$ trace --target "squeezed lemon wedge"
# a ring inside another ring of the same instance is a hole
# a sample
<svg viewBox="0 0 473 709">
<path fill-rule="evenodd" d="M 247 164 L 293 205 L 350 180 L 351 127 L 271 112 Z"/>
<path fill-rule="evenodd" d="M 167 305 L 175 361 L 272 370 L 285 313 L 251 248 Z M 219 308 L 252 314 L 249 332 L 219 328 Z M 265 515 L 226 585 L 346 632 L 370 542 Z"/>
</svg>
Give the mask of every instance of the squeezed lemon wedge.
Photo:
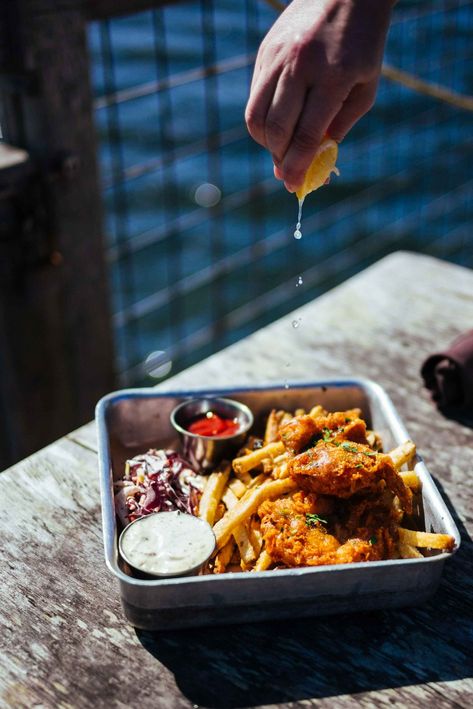
<svg viewBox="0 0 473 709">
<path fill-rule="evenodd" d="M 303 183 L 296 189 L 296 195 L 299 200 L 303 200 L 306 195 L 322 186 L 332 173 L 339 175 L 339 171 L 335 165 L 338 155 L 338 146 L 337 142 L 327 137 L 322 142 L 317 150 L 313 159 L 305 175 Z"/>
</svg>

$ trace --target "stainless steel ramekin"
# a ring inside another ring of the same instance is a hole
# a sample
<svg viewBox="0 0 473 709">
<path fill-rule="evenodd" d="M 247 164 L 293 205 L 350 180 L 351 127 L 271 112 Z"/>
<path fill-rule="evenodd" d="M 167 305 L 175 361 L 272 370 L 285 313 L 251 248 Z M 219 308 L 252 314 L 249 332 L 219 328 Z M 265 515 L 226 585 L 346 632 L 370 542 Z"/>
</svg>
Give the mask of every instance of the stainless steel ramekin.
<svg viewBox="0 0 473 709">
<path fill-rule="evenodd" d="M 248 407 L 232 399 L 205 397 L 188 400 L 180 404 L 172 411 L 170 419 L 173 427 L 179 434 L 183 448 L 184 457 L 201 472 L 207 472 L 213 469 L 215 465 L 236 452 L 243 443 L 249 430 L 253 424 L 253 415 Z M 226 436 L 205 436 L 191 432 L 185 427 L 199 416 L 204 415 L 210 411 L 224 418 L 238 420 L 239 428 L 237 432 Z"/>
</svg>

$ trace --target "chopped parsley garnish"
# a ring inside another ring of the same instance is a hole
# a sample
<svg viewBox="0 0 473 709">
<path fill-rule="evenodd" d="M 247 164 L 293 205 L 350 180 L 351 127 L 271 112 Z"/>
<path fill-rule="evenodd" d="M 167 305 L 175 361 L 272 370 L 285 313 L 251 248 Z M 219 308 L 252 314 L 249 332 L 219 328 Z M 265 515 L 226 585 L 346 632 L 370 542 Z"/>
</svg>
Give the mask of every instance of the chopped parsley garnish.
<svg viewBox="0 0 473 709">
<path fill-rule="evenodd" d="M 329 428 L 325 427 L 322 429 L 323 435 L 323 439 L 325 442 L 329 442 L 330 441 L 332 436 L 332 432 Z"/>
<path fill-rule="evenodd" d="M 377 542 L 377 537 L 374 535 L 370 537 L 369 542 L 371 545 L 375 545 Z"/>
<path fill-rule="evenodd" d="M 370 457 L 376 457 L 376 452 L 372 451 L 374 452 L 369 452 L 363 451 L 365 455 L 366 455 Z"/>
<path fill-rule="evenodd" d="M 358 469 L 361 468 L 363 468 L 363 464 L 361 463 L 359 463 L 354 466 L 354 467 Z"/>
<path fill-rule="evenodd" d="M 345 419 L 345 423 L 347 423 L 351 422 L 351 418 L 346 417 Z"/>
<path fill-rule="evenodd" d="M 344 450 L 355 453 L 358 453 L 359 451 L 356 447 L 345 442 L 346 443 L 342 443 L 341 446 Z"/>
<path fill-rule="evenodd" d="M 327 520 L 323 519 L 319 515 L 315 513 L 311 514 L 310 513 L 306 513 L 305 518 L 306 516 L 306 524 L 308 527 L 312 527 L 316 526 L 317 523 L 322 523 L 327 524 Z"/>
</svg>

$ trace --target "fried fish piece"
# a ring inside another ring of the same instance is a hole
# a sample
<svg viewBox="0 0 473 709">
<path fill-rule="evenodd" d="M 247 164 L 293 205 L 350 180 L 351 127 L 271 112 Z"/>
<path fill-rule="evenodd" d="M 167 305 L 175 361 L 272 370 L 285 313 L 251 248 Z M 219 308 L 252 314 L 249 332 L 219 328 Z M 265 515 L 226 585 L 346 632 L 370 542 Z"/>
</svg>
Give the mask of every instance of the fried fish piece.
<svg viewBox="0 0 473 709">
<path fill-rule="evenodd" d="M 321 440 L 312 448 L 292 458 L 288 464 L 288 473 L 302 489 L 321 495 L 331 495 L 342 498 L 348 498 L 360 491 L 380 491 L 385 486 L 397 496 L 404 511 L 412 512 L 412 494 L 396 470 L 389 456 L 374 451 L 367 446 L 359 443 Z"/>
<path fill-rule="evenodd" d="M 375 541 L 371 534 L 371 540 L 353 537 L 342 544 L 336 537 L 328 531 L 329 518 L 334 512 L 334 500 L 327 497 L 319 497 L 310 492 L 298 491 L 289 496 L 272 501 L 265 501 L 257 511 L 261 519 L 261 530 L 265 544 L 265 549 L 274 563 L 290 567 L 313 566 L 376 560 L 383 558 L 384 550 L 382 529 L 378 533 Z"/>
<path fill-rule="evenodd" d="M 315 418 L 309 415 L 304 415 L 295 417 L 279 428 L 279 436 L 288 451 L 294 454 L 298 453 L 318 438 L 323 438 L 327 440 L 349 440 L 366 444 L 366 423 L 360 417 L 360 409 L 354 409 L 345 411 L 336 412 L 320 415 Z"/>
</svg>

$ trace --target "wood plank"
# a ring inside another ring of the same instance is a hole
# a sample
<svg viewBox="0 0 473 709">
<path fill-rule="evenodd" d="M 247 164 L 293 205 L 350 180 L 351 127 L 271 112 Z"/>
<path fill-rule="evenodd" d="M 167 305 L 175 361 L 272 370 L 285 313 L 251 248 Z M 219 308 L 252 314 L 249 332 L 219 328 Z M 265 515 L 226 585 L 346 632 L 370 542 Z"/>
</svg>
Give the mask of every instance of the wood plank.
<svg viewBox="0 0 473 709">
<path fill-rule="evenodd" d="M 0 407 L 7 415 L 0 428 L 0 465 L 19 458 L 66 433 L 92 417 L 94 404 L 101 395 L 114 387 L 113 354 L 107 276 L 104 254 L 101 194 L 98 179 L 85 21 L 80 10 L 66 10 L 45 15 L 38 12 L 34 0 L 23 0 L 2 7 L 4 42 L 0 43 L 0 70 L 35 76 L 35 90 L 11 97 L 9 108 L 2 120 L 2 129 L 6 139 L 31 153 L 42 171 L 38 179 L 31 177 L 11 204 L 11 212 L 18 215 L 1 241 L 0 263 L 8 265 L 0 280 L 0 338 L 4 346 L 0 371 L 2 398 Z M 51 0 L 48 7 L 57 10 L 57 4 Z"/>
<path fill-rule="evenodd" d="M 0 531 L 2 538 L 1 560 L 8 572 L 3 576 L 1 634 L 2 660 L 0 672 L 0 706 L 28 709 L 39 704 L 50 707 L 131 706 L 135 692 L 136 668 L 130 657 L 153 664 L 139 643 L 132 628 L 123 623 L 117 589 L 103 562 L 98 479 L 95 454 L 69 441 L 63 439 L 0 475 L 0 499 L 15 511 L 14 518 L 1 514 Z M 173 685 L 171 674 L 163 668 L 163 680 L 154 689 L 157 703 L 168 694 Z M 190 706 L 184 700 L 175 706 Z"/>
<path fill-rule="evenodd" d="M 67 439 L 80 445 L 93 452 L 97 452 L 98 448 L 96 427 L 94 421 L 79 428 L 67 435 Z"/>
<path fill-rule="evenodd" d="M 469 646 L 468 632 L 471 609 L 464 601 L 472 586 L 465 564 L 455 564 L 461 573 L 452 584 L 444 585 L 435 601 L 422 609 L 330 618 L 276 622 L 232 627 L 230 643 L 227 629 L 214 628 L 162 633 L 135 632 L 123 622 L 116 587 L 103 564 L 100 534 L 100 509 L 95 455 L 64 439 L 0 475 L 0 496 L 15 512 L 15 519 L 1 515 L 2 559 L 9 569 L 2 585 L 2 612 L 0 643 L 4 658 L 0 672 L 0 702 L 15 709 L 34 705 L 86 707 L 99 706 L 188 707 L 195 704 L 222 707 L 251 706 L 262 703 L 274 706 L 313 698 L 322 706 L 386 706 L 393 702 L 415 708 L 435 699 L 435 706 L 447 707 L 462 701 L 473 688 L 468 676 Z M 451 628 L 451 614 L 455 612 L 457 624 Z M 460 688 L 461 667 L 466 677 Z M 25 490 L 34 490 L 34 495 L 25 496 Z M 280 668 L 281 676 L 275 677 L 275 667 Z"/>
</svg>

